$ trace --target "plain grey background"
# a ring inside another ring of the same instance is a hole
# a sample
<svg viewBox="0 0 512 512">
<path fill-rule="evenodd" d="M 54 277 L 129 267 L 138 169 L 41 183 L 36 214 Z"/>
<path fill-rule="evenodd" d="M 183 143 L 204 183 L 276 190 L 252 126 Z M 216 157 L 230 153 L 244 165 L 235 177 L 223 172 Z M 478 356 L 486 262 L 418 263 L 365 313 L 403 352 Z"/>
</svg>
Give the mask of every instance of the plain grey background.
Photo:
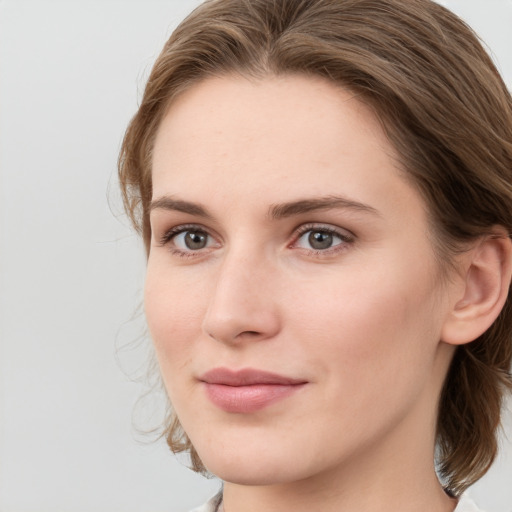
<svg viewBox="0 0 512 512">
<path fill-rule="evenodd" d="M 142 339 L 144 320 L 135 314 L 140 304 L 144 273 L 144 258 L 141 246 L 122 214 L 116 186 L 116 157 L 124 130 L 136 106 L 150 67 L 172 29 L 200 0 L 0 0 L 0 489 L 0 512 L 85 512 L 186 511 L 215 492 L 220 483 L 194 475 L 170 454 L 163 443 L 141 444 L 132 428 L 133 405 L 145 387 L 129 379 L 119 366 L 132 376 L 143 375 L 149 344 Z M 512 86 L 512 0 L 447 0 L 443 3 L 465 17 L 488 43 L 508 83 Z M 470 491 L 488 512 L 512 512 L 512 419 L 509 411 L 506 422 L 510 439 L 503 438 L 502 454 L 488 475 Z M 159 394 L 136 416 L 148 427 L 158 420 Z"/>
</svg>

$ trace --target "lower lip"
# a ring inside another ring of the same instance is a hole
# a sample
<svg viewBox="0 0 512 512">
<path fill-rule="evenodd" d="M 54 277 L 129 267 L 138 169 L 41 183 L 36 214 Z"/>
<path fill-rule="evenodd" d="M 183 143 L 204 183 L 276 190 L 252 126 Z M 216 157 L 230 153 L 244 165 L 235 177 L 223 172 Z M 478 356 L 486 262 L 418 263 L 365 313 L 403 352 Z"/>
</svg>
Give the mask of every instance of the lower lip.
<svg viewBox="0 0 512 512">
<path fill-rule="evenodd" d="M 206 394 L 212 403 L 226 412 L 233 413 L 251 413 L 260 410 L 285 398 L 300 390 L 305 384 L 290 385 L 268 384 L 259 384 L 240 386 L 232 386 L 217 384 L 205 383 Z"/>
</svg>

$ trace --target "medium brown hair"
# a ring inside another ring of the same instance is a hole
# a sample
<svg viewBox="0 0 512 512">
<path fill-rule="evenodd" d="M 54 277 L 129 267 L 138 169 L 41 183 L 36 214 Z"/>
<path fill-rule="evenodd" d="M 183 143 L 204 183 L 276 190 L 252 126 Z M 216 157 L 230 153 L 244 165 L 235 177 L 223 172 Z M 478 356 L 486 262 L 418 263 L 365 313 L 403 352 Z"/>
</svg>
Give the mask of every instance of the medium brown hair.
<svg viewBox="0 0 512 512">
<path fill-rule="evenodd" d="M 376 112 L 408 175 L 428 204 L 438 257 L 447 265 L 463 242 L 474 240 L 501 224 L 510 233 L 512 229 L 512 100 L 498 72 L 472 30 L 452 12 L 429 0 L 210 0 L 201 5 L 174 31 L 157 60 L 149 78 L 139 110 L 126 130 L 119 161 L 119 174 L 126 210 L 148 249 L 151 235 L 148 209 L 152 194 L 151 165 L 154 137 L 170 102 L 181 92 L 206 77 L 236 74 L 251 77 L 297 73 L 323 77 L 352 91 Z M 449 489 L 458 494 L 484 474 L 496 456 L 502 402 L 505 390 L 512 389 L 511 367 L 512 353 L 511 329 L 512 312 L 510 296 L 493 326 L 476 340 L 457 349 L 440 398 L 437 431 L 438 470 Z M 198 456 L 174 415 L 165 427 L 169 446 L 175 452 L 190 450 L 194 469 L 204 470 Z"/>
</svg>

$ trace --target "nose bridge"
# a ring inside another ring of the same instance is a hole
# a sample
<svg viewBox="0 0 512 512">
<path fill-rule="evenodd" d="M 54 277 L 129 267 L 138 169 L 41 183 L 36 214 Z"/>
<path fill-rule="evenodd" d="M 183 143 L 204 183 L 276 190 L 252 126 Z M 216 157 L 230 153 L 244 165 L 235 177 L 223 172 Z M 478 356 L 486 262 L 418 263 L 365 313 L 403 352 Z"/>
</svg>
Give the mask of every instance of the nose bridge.
<svg viewBox="0 0 512 512">
<path fill-rule="evenodd" d="M 259 251 L 251 251 L 241 247 L 228 250 L 218 269 L 215 283 L 212 290 L 207 311 L 204 320 L 204 331 L 210 336 L 219 341 L 230 343 L 238 342 L 249 337 L 253 339 L 264 339 L 275 335 L 279 328 L 278 313 L 273 295 L 272 266 L 269 260 Z"/>
</svg>

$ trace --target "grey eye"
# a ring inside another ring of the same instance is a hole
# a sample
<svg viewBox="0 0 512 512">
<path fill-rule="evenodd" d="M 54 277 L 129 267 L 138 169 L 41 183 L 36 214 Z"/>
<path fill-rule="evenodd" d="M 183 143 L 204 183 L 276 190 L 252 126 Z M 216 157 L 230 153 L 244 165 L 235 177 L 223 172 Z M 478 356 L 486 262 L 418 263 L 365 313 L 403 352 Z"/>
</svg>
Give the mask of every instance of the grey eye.
<svg viewBox="0 0 512 512">
<path fill-rule="evenodd" d="M 203 249 L 209 246 L 210 244 L 209 236 L 206 232 L 198 230 L 188 230 L 180 233 L 175 236 L 173 240 L 175 246 L 182 250 L 186 250 L 195 251 Z"/>
<path fill-rule="evenodd" d="M 298 239 L 295 245 L 300 248 L 318 251 L 328 250 L 345 242 L 346 240 L 343 235 L 335 233 L 330 230 L 318 228 L 316 229 L 310 229 L 304 232 Z"/>
<path fill-rule="evenodd" d="M 333 244 L 333 240 L 334 238 L 332 234 L 324 231 L 311 231 L 308 236 L 308 242 L 311 247 L 316 250 L 322 250 L 330 248 Z"/>
</svg>

